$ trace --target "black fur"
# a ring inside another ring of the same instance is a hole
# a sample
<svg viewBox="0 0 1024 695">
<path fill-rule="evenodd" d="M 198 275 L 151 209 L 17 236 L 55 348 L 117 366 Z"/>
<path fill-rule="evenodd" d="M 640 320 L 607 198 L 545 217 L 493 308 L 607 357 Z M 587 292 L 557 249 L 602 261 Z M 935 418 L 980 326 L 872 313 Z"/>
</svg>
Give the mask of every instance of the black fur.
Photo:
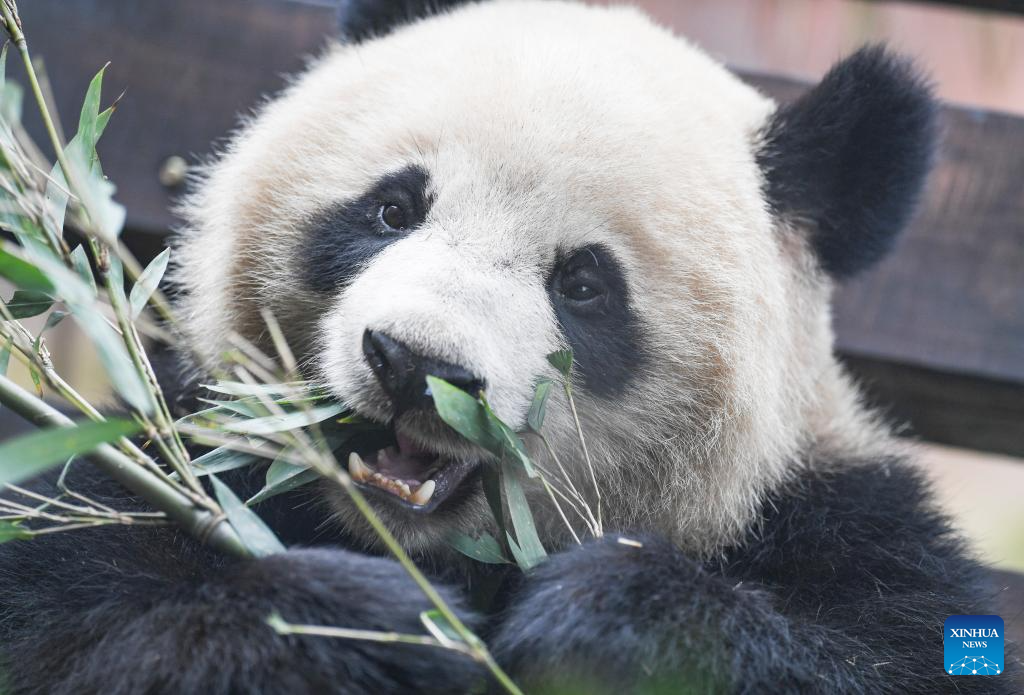
<svg viewBox="0 0 1024 695">
<path fill-rule="evenodd" d="M 590 693 L 734 692 L 739 693 L 1015 693 L 1012 673 L 991 677 L 949 677 L 942 670 L 942 622 L 949 614 L 989 612 L 978 570 L 941 516 L 931 509 L 921 478 L 901 462 L 845 465 L 830 473 L 810 473 L 765 504 L 765 516 L 746 542 L 704 565 L 654 536 L 627 533 L 644 547 L 619 544 L 615 535 L 554 555 L 515 589 L 498 596 L 500 609 L 478 618 L 465 609 L 456 586 L 470 581 L 449 567 L 441 591 L 488 639 L 497 658 L 529 692 Z M 176 530 L 112 527 L 54 535 L 0 546 L 0 655 L 10 695 L 37 693 L 346 693 L 467 693 L 482 684 L 483 672 L 473 661 L 446 651 L 325 638 L 277 636 L 262 620 L 274 609 L 290 621 L 422 634 L 419 613 L 429 605 L 396 563 L 344 549 L 345 539 L 324 531 L 320 509 L 307 498 L 284 496 L 270 500 L 261 512 L 286 539 L 319 545 L 250 562 L 216 556 Z M 71 481 L 79 490 L 122 509 L 138 505 L 82 463 Z M 258 473 L 231 481 L 242 488 L 258 483 Z"/>
<path fill-rule="evenodd" d="M 765 173 L 767 198 L 778 215 L 811 225 L 810 240 L 823 268 L 834 277 L 847 278 L 877 262 L 891 247 L 898 233 L 908 223 L 924 185 L 937 139 L 937 105 L 929 87 L 908 61 L 887 52 L 882 46 L 867 46 L 833 67 L 821 82 L 798 100 L 779 109 L 765 131 L 758 160 Z"/>
<path fill-rule="evenodd" d="M 609 249 L 601 245 L 591 245 L 562 256 L 548 280 L 549 295 L 564 336 L 572 348 L 574 358 L 588 391 L 602 397 L 613 398 L 623 393 L 633 375 L 641 371 L 647 358 L 647 350 L 642 322 L 631 306 L 629 288 L 621 265 Z M 565 296 L 566 291 L 576 284 L 585 284 L 601 293 L 593 300 L 580 303 Z"/>
<path fill-rule="evenodd" d="M 301 275 L 312 289 L 319 292 L 333 292 L 350 282 L 375 256 L 404 235 L 384 227 L 378 217 L 381 206 L 394 204 L 401 206 L 408 216 L 410 231 L 424 222 L 430 208 L 431 200 L 428 194 L 429 174 L 420 166 L 410 166 L 383 177 L 357 198 L 333 206 L 320 213 L 308 224 L 299 254 L 294 260 Z"/>
<path fill-rule="evenodd" d="M 468 3 L 474 0 L 342 0 L 339 9 L 339 29 L 342 37 L 351 41 L 360 41 L 386 34 L 398 27 L 440 12 L 448 8 Z"/>
</svg>

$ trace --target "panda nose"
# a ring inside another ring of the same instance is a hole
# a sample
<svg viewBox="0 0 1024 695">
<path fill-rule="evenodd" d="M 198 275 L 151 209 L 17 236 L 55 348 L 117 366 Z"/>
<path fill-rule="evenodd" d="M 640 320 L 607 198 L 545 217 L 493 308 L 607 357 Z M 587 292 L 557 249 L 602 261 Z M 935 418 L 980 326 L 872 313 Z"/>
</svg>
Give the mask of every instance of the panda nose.
<svg viewBox="0 0 1024 695">
<path fill-rule="evenodd" d="M 364 356 L 384 391 L 391 400 L 397 414 L 420 408 L 433 408 L 433 399 L 426 381 L 426 376 L 434 376 L 442 379 L 475 397 L 485 388 L 485 382 L 463 367 L 418 353 L 405 344 L 381 332 L 367 329 L 364 333 L 362 344 Z"/>
</svg>

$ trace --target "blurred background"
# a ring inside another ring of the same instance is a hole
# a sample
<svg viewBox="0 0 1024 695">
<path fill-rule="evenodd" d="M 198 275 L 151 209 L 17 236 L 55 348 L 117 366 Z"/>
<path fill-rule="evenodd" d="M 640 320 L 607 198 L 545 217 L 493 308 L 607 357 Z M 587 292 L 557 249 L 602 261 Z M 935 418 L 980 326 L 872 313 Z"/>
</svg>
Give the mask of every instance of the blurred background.
<svg viewBox="0 0 1024 695">
<path fill-rule="evenodd" d="M 794 98 L 839 58 L 866 42 L 885 41 L 929 69 L 944 102 L 944 144 L 923 209 L 893 255 L 871 273 L 838 289 L 835 317 L 839 353 L 875 401 L 920 449 L 920 464 L 933 479 L 942 501 L 982 556 L 993 568 L 997 587 L 1016 596 L 1007 623 L 1019 617 L 1024 605 L 1019 572 L 1024 572 L 1024 1 L 952 2 L 868 2 L 852 0 L 648 0 L 634 2 L 781 101 Z M 214 148 L 262 95 L 275 90 L 333 35 L 333 3 L 326 0 L 31 0 L 20 4 L 25 31 L 52 84 L 51 98 L 65 119 L 75 119 L 90 77 L 109 60 L 104 105 L 124 90 L 124 96 L 99 149 L 103 164 L 129 211 L 125 240 L 144 263 L 163 248 L 166 235 L 177 223 L 170 206 L 183 192 L 186 172 Z M 92 349 L 68 320 L 47 335 L 56 365 L 88 398 L 101 400 L 106 389 Z M 0 439 L 17 424 L 0 413 Z M 9 65 L 10 79 L 23 80 L 15 65 Z M 24 121 L 35 124 L 37 114 L 29 107 Z"/>
</svg>

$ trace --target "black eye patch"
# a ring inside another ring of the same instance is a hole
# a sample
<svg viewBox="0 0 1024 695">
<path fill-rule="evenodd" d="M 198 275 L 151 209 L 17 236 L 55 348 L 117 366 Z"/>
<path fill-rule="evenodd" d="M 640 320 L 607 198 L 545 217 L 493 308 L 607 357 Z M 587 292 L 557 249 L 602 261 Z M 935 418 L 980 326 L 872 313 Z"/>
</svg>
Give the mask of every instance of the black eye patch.
<svg viewBox="0 0 1024 695">
<path fill-rule="evenodd" d="M 590 245 L 561 255 L 548 280 L 549 295 L 563 333 L 570 345 L 588 391 L 605 398 L 621 395 L 634 373 L 644 365 L 646 353 L 641 321 L 631 306 L 629 290 L 622 267 L 609 249 L 601 245 Z"/>
<path fill-rule="evenodd" d="M 305 230 L 296 261 L 306 283 L 314 291 L 328 293 L 344 287 L 380 252 L 423 223 L 429 211 L 431 200 L 428 194 L 429 175 L 423 168 L 414 165 L 386 175 L 373 184 L 368 190 L 357 198 L 328 207 L 313 217 Z"/>
</svg>

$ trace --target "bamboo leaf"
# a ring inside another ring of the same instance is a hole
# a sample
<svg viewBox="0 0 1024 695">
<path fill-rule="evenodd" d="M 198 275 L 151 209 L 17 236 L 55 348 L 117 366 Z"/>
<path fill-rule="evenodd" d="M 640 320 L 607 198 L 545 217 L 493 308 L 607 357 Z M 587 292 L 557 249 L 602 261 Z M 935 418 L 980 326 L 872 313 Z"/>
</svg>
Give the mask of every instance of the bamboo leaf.
<svg viewBox="0 0 1024 695">
<path fill-rule="evenodd" d="M 92 290 L 78 274 L 66 267 L 51 255 L 45 255 L 40 251 L 34 258 L 36 272 L 44 272 L 52 294 L 61 298 L 71 311 L 77 322 L 93 342 L 112 384 L 125 401 L 140 412 L 149 413 L 153 407 L 148 389 L 132 363 L 121 336 L 111 328 L 96 304 Z M 112 257 L 111 272 L 120 272 L 120 263 Z M 2 270 L 4 258 L 0 250 L 0 274 L 4 274 Z"/>
<path fill-rule="evenodd" d="M 305 396 L 301 400 L 325 397 L 306 381 L 289 382 L 278 384 L 250 384 L 239 382 L 222 381 L 215 384 L 201 384 L 204 388 L 212 392 L 233 396 L 238 398 L 263 396 L 277 402 L 301 394 Z"/>
<path fill-rule="evenodd" d="M 215 476 L 210 476 L 213 486 L 215 495 L 230 523 L 246 547 L 257 557 L 262 557 L 283 552 L 287 549 L 272 531 L 254 511 L 245 506 L 232 490 Z"/>
<path fill-rule="evenodd" d="M 506 538 L 511 554 L 512 554 L 516 564 L 525 572 L 530 566 L 530 560 L 526 557 L 524 553 L 510 533 L 506 530 Z"/>
<path fill-rule="evenodd" d="M 74 250 L 71 255 L 75 270 L 86 285 L 91 289 L 93 296 L 97 296 L 97 288 L 94 276 L 90 262 L 83 246 L 79 245 Z"/>
<path fill-rule="evenodd" d="M 449 544 L 459 552 L 474 560 L 489 564 L 508 564 L 509 560 L 505 557 L 501 546 L 495 538 L 489 534 L 484 533 L 477 539 L 461 533 L 453 533 L 448 538 Z"/>
<path fill-rule="evenodd" d="M 506 526 L 501 495 L 500 462 L 484 462 L 481 466 L 481 478 L 485 496 L 498 527 L 499 535 L 506 535 Z"/>
<path fill-rule="evenodd" d="M 93 78 L 90 83 L 81 109 L 78 130 L 78 135 L 82 140 L 87 152 L 91 154 L 94 149 L 99 136 L 97 126 L 104 74 L 107 66 L 104 66 Z"/>
<path fill-rule="evenodd" d="M 521 558 L 517 558 L 517 562 L 524 570 L 528 570 L 536 566 L 546 558 L 546 553 L 537 533 L 529 506 L 515 469 L 503 468 L 500 472 L 503 496 L 508 508 Z"/>
<path fill-rule="evenodd" d="M 95 151 L 88 151 L 83 140 L 75 137 L 66 149 L 65 158 L 71 168 L 81 203 L 88 213 L 92 231 L 112 246 L 116 244 L 117 238 L 123 228 L 126 214 L 125 208 L 112 199 L 117 188 L 110 181 L 104 178 L 94 163 Z"/>
<path fill-rule="evenodd" d="M 85 422 L 72 427 L 49 428 L 26 434 L 0 445 L 0 484 L 16 483 L 40 473 L 53 466 L 63 463 L 70 457 L 87 453 L 95 449 L 100 445 L 137 432 L 142 428 L 134 420 L 112 419 L 98 422 Z"/>
<path fill-rule="evenodd" d="M 519 436 L 493 413 L 486 401 L 480 400 L 486 413 L 493 431 L 497 432 L 500 437 L 502 448 L 494 453 L 502 459 L 509 458 L 518 462 L 529 477 L 534 478 L 538 475 L 526 450 L 525 445 Z"/>
<path fill-rule="evenodd" d="M 550 380 L 545 379 L 538 383 L 535 393 L 527 418 L 527 422 L 529 429 L 536 433 L 540 433 L 546 413 L 546 406 L 553 384 Z"/>
<path fill-rule="evenodd" d="M 43 328 L 40 332 L 37 340 L 42 337 L 43 333 L 55 327 L 69 315 L 70 313 L 58 310 L 55 310 L 48 316 Z"/>
<path fill-rule="evenodd" d="M 255 495 L 245 502 L 248 507 L 274 496 L 290 491 L 315 480 L 320 477 L 316 471 L 304 466 L 299 466 L 283 461 L 275 461 L 267 470 L 265 486 Z"/>
<path fill-rule="evenodd" d="M 32 317 L 46 312 L 54 302 L 53 298 L 42 292 L 31 290 L 17 290 L 6 305 L 12 316 L 16 319 Z"/>
<path fill-rule="evenodd" d="M 439 609 L 435 608 L 422 612 L 420 616 L 421 621 L 428 631 L 438 642 L 447 647 L 463 642 L 462 638 L 451 624 L 444 616 Z"/>
<path fill-rule="evenodd" d="M 564 349 L 552 353 L 547 356 L 548 362 L 558 370 L 566 380 L 569 378 L 573 362 L 573 354 L 571 349 Z"/>
<path fill-rule="evenodd" d="M 133 320 L 139 316 L 146 304 L 157 288 L 166 270 L 168 264 L 170 249 L 165 249 L 147 266 L 132 288 L 130 295 L 130 315 Z"/>
<path fill-rule="evenodd" d="M 429 387 L 439 416 L 457 432 L 470 441 L 493 453 L 499 454 L 504 449 L 503 436 L 494 426 L 492 420 L 481 402 L 461 389 L 450 384 L 442 379 L 427 375 L 426 380 Z"/>
<path fill-rule="evenodd" d="M 44 224 L 48 225 L 52 234 L 59 239 L 62 235 L 67 206 L 69 200 L 68 185 L 61 167 L 58 162 L 52 168 L 44 192 Z"/>
<path fill-rule="evenodd" d="M 23 528 L 17 523 L 4 520 L 0 522 L 0 544 L 15 540 L 32 539 L 32 533 L 28 530 Z"/>
<path fill-rule="evenodd" d="M 192 468 L 195 475 L 199 477 L 232 470 L 250 465 L 261 459 L 253 454 L 246 452 L 242 452 L 225 447 L 220 447 L 192 460 Z"/>
<path fill-rule="evenodd" d="M 342 412 L 346 408 L 340 403 L 332 403 L 313 408 L 280 415 L 273 415 L 227 424 L 222 428 L 228 431 L 243 434 L 263 435 L 296 429 L 324 421 Z"/>
<path fill-rule="evenodd" d="M 2 348 L 0 348 L 0 376 L 5 376 L 8 370 L 11 353 L 11 349 L 13 345 L 13 338 L 8 338 L 6 342 Z"/>
<path fill-rule="evenodd" d="M 8 126 L 12 124 L 20 123 L 23 110 L 23 89 L 17 83 L 5 82 L 0 89 L 0 116 Z"/>
<path fill-rule="evenodd" d="M 54 293 L 54 287 L 46 275 L 37 266 L 22 259 L 12 254 L 0 246 L 0 276 L 22 289 L 45 293 Z"/>
</svg>

